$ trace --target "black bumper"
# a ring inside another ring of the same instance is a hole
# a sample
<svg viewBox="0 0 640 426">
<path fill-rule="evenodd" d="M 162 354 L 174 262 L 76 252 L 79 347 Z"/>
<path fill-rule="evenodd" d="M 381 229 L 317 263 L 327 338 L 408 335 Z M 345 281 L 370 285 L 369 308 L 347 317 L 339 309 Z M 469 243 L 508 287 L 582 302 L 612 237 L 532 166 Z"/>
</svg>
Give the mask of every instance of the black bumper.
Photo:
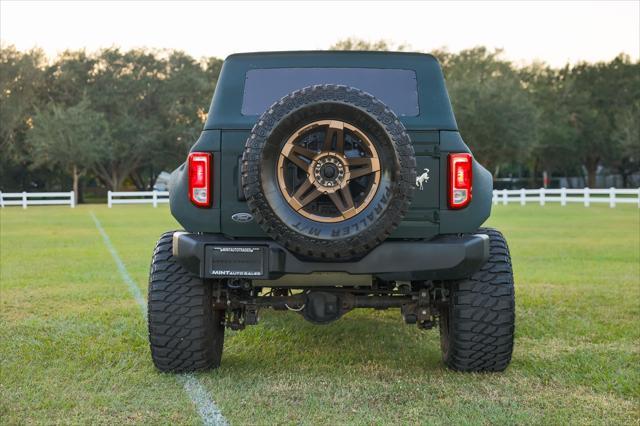
<svg viewBox="0 0 640 426">
<path fill-rule="evenodd" d="M 385 241 L 358 261 L 342 262 L 323 262 L 302 260 L 272 240 L 240 239 L 230 239 L 220 234 L 199 234 L 176 232 L 173 241 L 174 245 L 173 250 L 180 263 L 191 272 L 205 278 L 242 278 L 275 280 L 285 275 L 296 274 L 311 274 L 315 272 L 339 272 L 356 275 L 370 275 L 386 280 L 424 280 L 457 279 L 466 277 L 478 270 L 487 261 L 489 254 L 489 237 L 483 234 L 440 236 L 428 241 L 419 240 L 405 241 Z"/>
</svg>

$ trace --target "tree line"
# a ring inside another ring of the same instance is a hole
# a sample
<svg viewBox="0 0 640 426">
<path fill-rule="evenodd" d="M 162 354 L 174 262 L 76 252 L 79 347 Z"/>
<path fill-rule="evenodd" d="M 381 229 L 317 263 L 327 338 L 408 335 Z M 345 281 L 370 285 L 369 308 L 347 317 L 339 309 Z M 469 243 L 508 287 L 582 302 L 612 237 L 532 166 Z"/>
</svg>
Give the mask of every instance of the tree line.
<svg viewBox="0 0 640 426">
<path fill-rule="evenodd" d="M 66 51 L 50 62 L 40 50 L 21 52 L 11 46 L 2 47 L 0 55 L 1 130 L 0 189 L 47 189 L 71 184 L 76 192 L 85 181 L 93 181 L 108 189 L 120 190 L 125 183 L 142 190 L 151 187 L 159 171 L 170 170 L 183 161 L 188 150 L 201 130 L 222 63 L 218 58 L 197 60 L 181 51 L 121 50 L 114 47 L 90 54 L 84 51 Z"/>
<path fill-rule="evenodd" d="M 72 188 L 82 194 L 82 187 L 88 183 L 113 190 L 133 186 L 139 190 L 151 188 L 160 170 L 170 171 L 180 164 L 201 130 L 222 63 L 217 57 L 196 59 L 181 51 L 137 49 L 125 51 L 114 47 L 96 52 L 66 51 L 50 61 L 41 50 L 20 51 L 11 45 L 0 48 L 0 190 L 56 190 Z M 622 54 L 609 62 L 583 63 L 556 68 L 539 63 L 519 67 L 502 58 L 501 51 L 479 47 L 454 53 L 444 50 L 432 51 L 442 65 L 458 124 L 474 155 L 497 177 L 514 176 L 527 179 L 530 186 L 539 186 L 543 170 L 554 176 L 584 176 L 589 187 L 594 187 L 598 170 L 620 175 L 626 186 L 631 175 L 640 170 L 640 63 Z M 356 50 L 402 50 L 405 46 L 392 46 L 384 41 L 373 42 L 349 39 L 336 43 L 331 49 Z"/>
</svg>

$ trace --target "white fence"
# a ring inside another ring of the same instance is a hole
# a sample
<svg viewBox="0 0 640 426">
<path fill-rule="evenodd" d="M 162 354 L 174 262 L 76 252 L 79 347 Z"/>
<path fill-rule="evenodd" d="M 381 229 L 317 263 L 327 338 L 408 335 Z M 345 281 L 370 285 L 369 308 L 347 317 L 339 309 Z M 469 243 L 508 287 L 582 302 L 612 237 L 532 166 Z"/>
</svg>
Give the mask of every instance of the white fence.
<svg viewBox="0 0 640 426">
<path fill-rule="evenodd" d="M 6 206 L 22 206 L 25 210 L 28 206 L 37 205 L 68 205 L 72 208 L 75 207 L 75 195 L 73 191 L 68 192 L 29 192 L 7 193 L 0 192 L 0 207 L 4 208 Z"/>
<path fill-rule="evenodd" d="M 608 203 L 611 208 L 615 208 L 617 204 L 637 204 L 640 208 L 640 189 L 619 189 L 615 188 L 601 189 L 584 188 L 580 189 L 569 189 L 565 188 L 555 189 L 549 189 L 542 188 L 538 189 L 500 190 L 493 190 L 493 203 L 496 205 L 501 204 L 506 205 L 510 203 L 518 203 L 523 206 L 529 203 L 538 203 L 542 206 L 550 202 L 559 202 L 563 207 L 570 203 L 582 203 L 585 207 L 589 207 L 593 203 Z"/>
<path fill-rule="evenodd" d="M 564 207 L 568 203 L 582 203 L 586 208 L 593 203 L 608 203 L 612 209 L 618 204 L 637 204 L 640 208 L 640 189 L 619 189 L 615 188 L 601 189 L 584 188 L 580 189 L 569 189 L 565 188 L 555 189 L 541 189 L 493 190 L 493 203 L 505 205 L 512 203 L 518 203 L 523 206 L 529 203 L 538 203 L 543 206 L 547 203 L 558 202 Z M 26 209 L 30 205 L 68 205 L 75 208 L 75 193 L 71 192 L 29 192 L 7 193 L 0 192 L 0 207 L 11 206 L 21 206 Z M 111 208 L 115 204 L 152 204 L 155 208 L 161 203 L 169 203 L 169 191 L 152 191 L 108 192 L 108 207 Z"/>
<path fill-rule="evenodd" d="M 169 191 L 155 191 L 142 191 L 118 192 L 108 191 L 108 207 L 110 208 L 115 204 L 152 204 L 153 207 L 157 207 L 159 203 L 169 203 Z"/>
</svg>

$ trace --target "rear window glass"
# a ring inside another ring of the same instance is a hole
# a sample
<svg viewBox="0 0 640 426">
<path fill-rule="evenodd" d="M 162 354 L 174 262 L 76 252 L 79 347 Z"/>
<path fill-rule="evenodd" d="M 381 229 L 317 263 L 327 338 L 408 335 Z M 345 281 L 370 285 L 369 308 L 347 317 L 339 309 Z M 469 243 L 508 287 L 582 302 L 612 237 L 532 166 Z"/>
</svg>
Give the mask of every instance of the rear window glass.
<svg viewBox="0 0 640 426">
<path fill-rule="evenodd" d="M 273 103 L 293 91 L 308 86 L 319 84 L 338 84 L 357 88 L 371 94 L 382 101 L 398 115 L 403 116 L 417 116 L 419 112 L 416 74 L 413 70 L 395 69 L 343 68 L 275 68 L 250 70 L 246 74 L 242 106 L 242 115 L 260 115 Z"/>
</svg>

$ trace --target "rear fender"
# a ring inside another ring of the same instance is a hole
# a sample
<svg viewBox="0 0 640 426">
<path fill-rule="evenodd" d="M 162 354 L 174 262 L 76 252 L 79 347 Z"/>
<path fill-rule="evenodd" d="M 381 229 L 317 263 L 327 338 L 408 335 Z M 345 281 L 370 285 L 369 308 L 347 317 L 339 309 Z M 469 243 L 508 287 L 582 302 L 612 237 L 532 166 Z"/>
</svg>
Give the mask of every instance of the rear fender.
<svg viewBox="0 0 640 426">
<path fill-rule="evenodd" d="M 492 205 L 493 179 L 490 172 L 473 158 L 473 175 L 472 200 L 466 207 L 459 210 L 448 209 L 448 190 L 447 186 L 448 178 L 448 153 L 472 153 L 458 132 L 450 131 L 440 131 L 440 137 L 441 147 L 440 168 L 440 234 L 446 234 L 475 232 L 490 216 Z"/>
</svg>

